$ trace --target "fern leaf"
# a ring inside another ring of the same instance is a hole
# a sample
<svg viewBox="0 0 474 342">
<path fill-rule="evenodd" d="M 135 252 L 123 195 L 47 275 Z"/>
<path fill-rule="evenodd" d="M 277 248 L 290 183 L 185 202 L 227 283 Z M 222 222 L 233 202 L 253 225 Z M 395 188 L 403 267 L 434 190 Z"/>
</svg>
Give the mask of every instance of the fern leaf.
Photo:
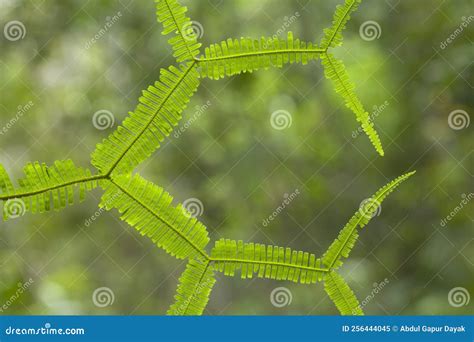
<svg viewBox="0 0 474 342">
<path fill-rule="evenodd" d="M 384 153 L 380 139 L 369 116 L 369 113 L 364 108 L 354 91 L 355 86 L 350 80 L 344 65 L 341 60 L 337 60 L 332 54 L 326 53 L 321 55 L 322 63 L 324 67 L 326 78 L 331 80 L 333 82 L 335 91 L 343 97 L 346 105 L 356 116 L 357 121 L 361 124 L 362 128 L 368 137 L 378 153 L 383 157 Z"/>
<path fill-rule="evenodd" d="M 216 270 L 224 273 L 229 276 L 234 276 L 236 270 L 240 269 L 242 279 L 252 278 L 254 273 L 257 273 L 257 277 L 281 280 L 288 280 L 305 284 L 315 283 L 322 280 L 327 269 L 322 268 L 322 264 L 320 259 L 316 259 L 314 254 L 300 251 L 293 251 L 289 248 L 273 246 L 266 246 L 261 244 L 245 243 L 238 241 L 226 239 L 222 239 L 217 241 L 211 253 L 211 260 L 214 261 Z"/>
<path fill-rule="evenodd" d="M 205 55 L 199 58 L 198 61 L 201 76 L 213 79 L 217 79 L 242 73 L 243 72 L 252 72 L 259 69 L 267 69 L 270 67 L 281 67 L 286 64 L 300 63 L 305 64 L 312 60 L 318 59 L 320 53 L 324 51 L 314 44 L 310 42 L 306 43 L 294 38 L 292 32 L 288 32 L 287 40 L 279 39 L 278 37 L 268 38 L 263 37 L 259 40 L 248 38 L 242 38 L 238 40 L 229 39 L 218 44 L 213 44 L 205 49 Z"/>
<path fill-rule="evenodd" d="M 179 284 L 175 298 L 176 302 L 171 306 L 166 315 L 201 315 L 203 312 L 208 302 L 211 291 L 216 281 L 212 267 L 208 261 L 204 262 L 198 261 L 200 260 L 191 259 L 179 280 Z"/>
<path fill-rule="evenodd" d="M 350 19 L 351 13 L 355 12 L 362 0 L 346 0 L 344 5 L 338 5 L 335 13 L 333 19 L 332 27 L 328 28 L 324 30 L 324 36 L 321 42 L 321 47 L 327 50 L 328 48 L 340 46 L 342 43 L 342 33 L 347 23 Z"/>
<path fill-rule="evenodd" d="M 325 290 L 328 295 L 334 303 L 342 315 L 364 315 L 358 300 L 353 292 L 341 276 L 335 272 L 331 272 L 326 276 L 325 283 Z"/>
<path fill-rule="evenodd" d="M 117 208 L 122 215 L 121 219 L 127 222 L 145 236 L 149 237 L 152 241 L 172 255 L 182 259 L 187 257 L 194 258 L 208 258 L 204 250 L 209 241 L 206 227 L 194 218 L 180 205 L 176 207 L 172 206 L 172 197 L 161 188 L 137 175 L 133 176 L 121 175 L 114 178 L 105 184 L 105 190 L 100 206 L 108 209 Z"/>
<path fill-rule="evenodd" d="M 178 63 L 183 61 L 192 60 L 195 56 L 199 54 L 199 49 L 201 44 L 197 42 L 197 37 L 195 33 L 190 18 L 186 17 L 187 8 L 179 4 L 177 0 L 156 0 L 157 16 L 158 21 L 163 24 L 163 30 L 162 34 L 166 35 L 173 32 L 176 35 L 168 40 L 174 51 L 173 55 L 177 60 Z"/>
<path fill-rule="evenodd" d="M 196 90 L 199 84 L 198 75 L 194 63 L 188 63 L 186 66 L 182 65 L 180 69 L 172 66 L 167 70 L 162 68 L 160 80 L 143 92 L 143 96 L 139 100 L 139 104 L 134 112 L 127 117 L 121 126 L 106 139 L 98 145 L 92 156 L 92 164 L 104 174 L 110 175 L 114 172 L 124 174 L 131 172 L 137 165 L 148 157 L 159 147 L 162 140 L 170 134 L 181 118 L 181 114 L 192 95 Z"/>
<path fill-rule="evenodd" d="M 37 162 L 27 164 L 24 168 L 25 177 L 18 180 L 19 187 L 15 187 L 9 177 L 2 165 L 0 165 L 0 202 L 4 202 L 3 215 L 5 220 L 23 215 L 27 211 L 34 213 L 40 212 L 40 213 L 64 208 L 67 204 L 72 205 L 75 201 L 76 194 L 79 193 L 79 201 L 83 201 L 85 197 L 86 192 L 91 190 L 97 186 L 100 176 L 92 176 L 90 170 L 82 168 L 76 167 L 70 159 L 63 161 L 56 161 L 54 165 L 50 167 Z"/>
<path fill-rule="evenodd" d="M 402 183 L 415 173 L 415 171 L 400 176 L 380 189 L 369 199 L 364 201 L 365 205 L 361 206 L 357 212 L 353 215 L 349 221 L 341 231 L 338 236 L 330 246 L 323 256 L 323 264 L 330 269 L 338 269 L 342 264 L 342 257 L 347 258 L 350 252 L 354 246 L 358 238 L 358 228 L 362 228 L 368 224 L 379 208 L 384 199 Z"/>
</svg>

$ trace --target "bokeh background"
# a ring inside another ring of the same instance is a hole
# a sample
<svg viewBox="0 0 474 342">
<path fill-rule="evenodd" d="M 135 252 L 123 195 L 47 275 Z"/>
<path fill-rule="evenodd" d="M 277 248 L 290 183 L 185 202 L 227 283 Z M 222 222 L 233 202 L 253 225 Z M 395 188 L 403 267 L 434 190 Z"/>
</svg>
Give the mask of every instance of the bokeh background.
<svg viewBox="0 0 474 342">
<path fill-rule="evenodd" d="M 474 278 L 473 201 L 462 205 L 463 198 L 473 198 L 473 123 L 467 125 L 474 112 L 473 88 L 474 26 L 471 0 L 380 1 L 366 0 L 349 23 L 344 45 L 334 51 L 345 63 L 366 108 L 373 113 L 387 155 L 379 158 L 364 135 L 358 133 L 355 119 L 324 78 L 319 61 L 232 77 L 218 81 L 204 80 L 183 116 L 183 134 L 172 136 L 138 171 L 146 178 L 168 189 L 178 203 L 194 197 L 203 203 L 201 219 L 209 229 L 212 241 L 223 237 L 282 246 L 322 254 L 362 201 L 390 180 L 414 168 L 419 172 L 383 203 L 381 213 L 361 233 L 360 240 L 341 270 L 368 314 L 464 314 L 473 313 Z M 0 159 L 14 180 L 22 176 L 22 167 L 31 160 L 52 163 L 57 159 L 73 159 L 78 165 L 90 167 L 89 157 L 97 142 L 108 136 L 135 106 L 141 90 L 158 78 L 159 70 L 174 63 L 169 46 L 155 18 L 154 1 L 80 1 L 76 0 L 42 1 L 0 0 L 0 29 L 12 21 L 20 21 L 25 29 L 21 38 L 9 41 L 3 31 L 0 40 Z M 85 221 L 96 213 L 102 191 L 96 190 L 82 203 L 58 212 L 39 215 L 27 215 L 0 225 L 0 302 L 3 314 L 164 314 L 172 299 L 184 263 L 167 255 L 123 222 L 115 211 L 102 213 L 92 225 Z M 231 37 L 272 35 L 290 30 L 303 40 L 318 42 L 340 0 L 185 1 L 192 19 L 202 25 L 203 46 Z M 309 286 L 258 279 L 249 281 L 219 275 L 206 314 L 214 315 L 261 314 L 281 315 L 338 314 L 320 284 Z M 292 126 L 276 131 L 270 123 L 271 114 L 279 109 L 291 113 Z M 93 114 L 104 109 L 114 114 L 114 127 L 101 130 L 93 126 Z M 291 293 L 291 303 L 278 308 L 269 300 L 273 289 L 283 286 Z M 95 290 L 105 286 L 113 292 L 114 302 L 104 307 L 95 306 L 92 297 Z M 267 226 L 262 223 L 296 189 L 300 194 Z M 374 39 L 363 39 L 359 28 L 369 20 L 381 27 Z M 108 24 L 107 32 L 91 45 L 91 39 Z M 449 301 L 450 293 L 457 292 L 458 302 Z M 27 283 L 22 295 L 14 295 Z M 453 111 L 458 120 L 448 120 Z"/>
</svg>

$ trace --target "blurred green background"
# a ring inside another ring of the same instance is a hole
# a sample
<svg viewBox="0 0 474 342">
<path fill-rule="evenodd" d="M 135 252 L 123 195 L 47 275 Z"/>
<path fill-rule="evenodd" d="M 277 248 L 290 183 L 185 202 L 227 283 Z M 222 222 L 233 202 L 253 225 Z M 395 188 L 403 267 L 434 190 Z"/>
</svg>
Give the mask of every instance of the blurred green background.
<svg viewBox="0 0 474 342">
<path fill-rule="evenodd" d="M 387 156 L 379 158 L 364 135 L 358 134 L 355 119 L 324 78 L 319 61 L 306 66 L 296 65 L 213 81 L 205 79 L 184 114 L 182 135 L 172 137 L 138 170 L 144 177 L 166 188 L 178 202 L 197 197 L 204 204 L 201 219 L 209 229 L 212 241 L 223 237 L 282 246 L 322 254 L 362 201 L 390 180 L 414 168 L 419 172 L 383 203 L 381 214 L 361 232 L 360 241 L 341 271 L 369 314 L 464 314 L 473 313 L 474 278 L 473 201 L 462 206 L 445 225 L 442 221 L 474 191 L 473 123 L 452 129 L 448 117 L 451 112 L 471 120 L 474 106 L 473 88 L 474 24 L 471 0 L 382 1 L 366 0 L 354 16 L 344 34 L 346 43 L 334 52 L 342 58 L 367 110 L 385 105 L 375 119 Z M 15 180 L 22 176 L 22 167 L 31 160 L 52 163 L 57 159 L 73 159 L 78 165 L 90 167 L 89 156 L 96 144 L 115 129 L 98 130 L 93 124 L 93 114 L 102 109 L 112 112 L 116 127 L 135 106 L 141 90 L 158 78 L 159 70 L 174 63 L 167 40 L 156 21 L 153 1 L 81 1 L 77 0 L 45 1 L 1 0 L 0 5 L 0 28 L 15 20 L 24 24 L 23 38 L 9 41 L 3 31 L 0 41 L 0 161 Z M 96 213 L 101 191 L 97 189 L 83 203 L 52 214 L 27 215 L 0 225 L 0 305 L 4 305 L 1 314 L 164 314 L 172 299 L 184 263 L 167 255 L 119 219 L 116 211 L 103 213 L 91 226 L 85 220 Z M 279 0 L 193 1 L 182 1 L 189 9 L 189 15 L 203 27 L 203 46 L 229 38 L 272 36 L 283 28 L 304 40 L 318 42 L 339 1 Z M 206 314 L 214 315 L 259 314 L 338 314 L 320 284 L 309 286 L 265 280 L 244 280 L 219 275 Z M 271 114 L 279 109 L 291 113 L 292 125 L 284 130 L 275 130 L 270 123 Z M 291 294 L 292 302 L 280 308 L 271 304 L 271 291 L 283 285 Z M 105 286 L 113 292 L 114 302 L 106 307 L 95 306 L 92 297 L 95 290 Z M 380 25 L 379 38 L 364 41 L 358 30 L 368 20 Z M 300 194 L 267 226 L 262 223 L 297 188 Z M 460 286 L 461 306 L 447 300 Z M 109 22 L 107 30 L 94 44 L 89 42 Z M 458 29 L 454 41 L 441 46 Z M 16 295 L 25 282 L 29 284 L 21 295 Z"/>
</svg>

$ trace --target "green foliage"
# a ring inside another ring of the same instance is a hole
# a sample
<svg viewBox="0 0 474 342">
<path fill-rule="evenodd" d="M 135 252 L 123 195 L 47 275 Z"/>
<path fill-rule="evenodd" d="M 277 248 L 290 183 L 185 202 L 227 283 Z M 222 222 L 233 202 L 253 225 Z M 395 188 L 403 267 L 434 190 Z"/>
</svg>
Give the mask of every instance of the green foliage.
<svg viewBox="0 0 474 342">
<path fill-rule="evenodd" d="M 175 0 L 155 0 L 157 11 L 157 20 L 163 24 L 163 30 L 162 34 L 165 35 L 172 33 L 176 35 L 168 40 L 174 51 L 173 56 L 176 58 L 177 62 L 181 62 L 194 59 L 192 58 L 199 54 L 199 48 L 201 44 L 197 42 L 197 38 L 192 27 L 192 23 L 188 17 L 186 17 L 187 8 L 181 5 Z"/>
<path fill-rule="evenodd" d="M 373 218 L 379 209 L 384 199 L 402 183 L 414 174 L 416 172 L 410 172 L 399 177 L 389 183 L 380 189 L 370 198 L 366 200 L 364 205 L 354 214 L 324 255 L 323 258 L 323 262 L 325 266 L 331 269 L 338 269 L 342 264 L 341 258 L 347 258 L 359 236 L 357 229 L 362 228 L 367 225 L 369 221 Z"/>
<path fill-rule="evenodd" d="M 315 258 L 315 254 L 299 251 L 293 251 L 289 248 L 273 246 L 266 246 L 261 244 L 247 243 L 226 239 L 217 240 L 214 248 L 211 253 L 211 257 L 215 264 L 215 269 L 229 276 L 234 276 L 236 270 L 241 269 L 241 279 L 252 278 L 255 272 L 259 278 L 265 278 L 281 280 L 288 280 L 305 284 L 315 283 L 323 279 L 323 275 L 327 270 L 321 267 L 321 260 Z"/>
<path fill-rule="evenodd" d="M 262 37 L 259 41 L 251 38 L 229 39 L 218 44 L 213 44 L 205 49 L 205 55 L 198 60 L 201 76 L 213 79 L 217 79 L 242 73 L 243 72 L 250 72 L 261 69 L 268 69 L 270 66 L 282 68 L 285 64 L 301 63 L 305 66 L 309 61 L 318 59 L 320 53 L 324 51 L 310 42 L 306 43 L 294 38 L 292 32 L 288 32 L 287 40 L 277 38 L 279 37 L 267 38 Z"/>
<path fill-rule="evenodd" d="M 216 281 L 214 275 L 214 273 L 209 261 L 203 262 L 192 259 L 188 263 L 186 268 L 179 280 L 179 284 L 175 298 L 176 302 L 171 306 L 167 313 L 169 315 L 201 315 L 203 312 L 208 302 L 211 291 Z"/>
<path fill-rule="evenodd" d="M 344 5 L 338 5 L 333 19 L 333 26 L 324 30 L 324 36 L 321 42 L 321 47 L 327 50 L 328 48 L 340 46 L 342 43 L 343 38 L 342 36 L 342 32 L 345 28 L 347 23 L 350 19 L 351 13 L 355 12 L 362 0 L 346 0 Z"/>
<path fill-rule="evenodd" d="M 326 53 L 321 56 L 325 72 L 326 78 L 330 79 L 333 82 L 335 91 L 343 97 L 346 105 L 356 116 L 357 121 L 361 123 L 362 128 L 379 154 L 383 156 L 384 152 L 379 137 L 369 116 L 369 113 L 364 108 L 354 91 L 355 85 L 350 80 L 342 61 L 338 60 L 330 53 Z"/>
<path fill-rule="evenodd" d="M 59 210 L 74 203 L 78 193 L 79 201 L 84 201 L 86 192 L 96 187 L 98 183 L 98 177 L 92 176 L 90 170 L 82 168 L 76 167 L 70 159 L 63 161 L 56 161 L 52 167 L 37 162 L 27 164 L 24 168 L 25 177 L 18 180 L 19 187 L 14 186 L 2 165 L 0 165 L 0 202 L 5 202 L 3 211 L 5 220 L 22 215 L 27 211 L 34 213 L 41 213 L 53 210 Z"/>
<path fill-rule="evenodd" d="M 26 178 L 19 180 L 20 187 L 15 188 L 3 167 L 0 167 L 0 201 L 21 200 L 30 211 L 39 212 L 62 208 L 74 202 L 74 189 L 78 188 L 81 201 L 86 191 L 99 185 L 105 190 L 100 206 L 109 210 L 115 207 L 121 214 L 122 219 L 177 259 L 189 259 L 187 267 L 180 279 L 175 302 L 167 313 L 175 315 L 199 315 L 203 312 L 215 281 L 214 270 L 233 277 L 238 269 L 242 278 L 258 277 L 311 284 L 324 280 L 326 291 L 342 314 L 363 314 L 353 292 L 335 270 L 342 265 L 342 257 L 347 258 L 358 238 L 357 228 L 365 226 L 378 206 L 398 185 L 411 176 L 413 172 L 399 177 L 378 191 L 371 199 L 377 206 L 364 207 L 354 215 L 321 259 L 310 253 L 285 248 L 225 239 L 217 241 L 209 256 L 206 250 L 209 240 L 206 227 L 190 215 L 182 205 L 172 206 L 173 198 L 161 188 L 131 172 L 155 151 L 178 123 L 187 104 L 199 85 L 199 77 L 219 78 L 270 67 L 280 67 L 289 63 L 306 63 L 321 56 L 327 78 L 334 82 L 335 90 L 345 99 L 347 107 L 353 111 L 378 152 L 383 155 L 382 146 L 372 123 L 357 96 L 341 61 L 336 60 L 327 50 L 340 44 L 342 40 L 341 32 L 360 1 L 348 1 L 336 11 L 333 27 L 325 31 L 321 47 L 295 39 L 290 32 L 286 41 L 275 38 L 228 40 L 208 47 L 203 57 L 197 58 L 200 46 L 195 36 L 188 31 L 192 22 L 185 15 L 186 9 L 175 0 L 161 0 L 157 2 L 158 20 L 163 23 L 165 35 L 172 32 L 176 35 L 170 40 L 177 61 L 180 66 L 161 70 L 160 80 L 143 92 L 137 107 L 109 137 L 99 144 L 92 154 L 92 163 L 100 172 L 94 177 L 89 170 L 75 167 L 72 161 L 56 162 L 52 168 L 38 163 L 28 164 L 25 168 Z"/>
<path fill-rule="evenodd" d="M 205 226 L 194 218 L 180 205 L 176 207 L 172 206 L 172 197 L 161 188 L 145 180 L 138 175 L 133 176 L 121 175 L 114 178 L 105 184 L 105 191 L 100 206 L 108 209 L 117 208 L 122 215 L 121 219 L 127 222 L 149 238 L 160 247 L 164 249 L 170 254 L 178 258 L 197 257 L 205 256 L 204 248 L 209 242 L 208 234 Z"/>
<path fill-rule="evenodd" d="M 192 95 L 197 89 L 199 82 L 194 62 L 191 62 L 178 68 L 171 66 L 168 70 L 162 68 L 160 80 L 143 92 L 136 110 L 127 117 L 121 126 L 99 145 L 92 155 L 92 164 L 104 174 L 108 175 L 114 173 L 122 174 L 131 172 L 136 166 L 148 157 L 159 147 L 162 140 L 169 135 L 181 118 L 181 114 Z"/>
<path fill-rule="evenodd" d="M 331 272 L 327 275 L 324 286 L 326 292 L 331 299 L 334 303 L 342 315 L 363 315 L 363 312 L 359 303 L 354 293 L 353 292 L 341 276 L 335 272 Z"/>
</svg>

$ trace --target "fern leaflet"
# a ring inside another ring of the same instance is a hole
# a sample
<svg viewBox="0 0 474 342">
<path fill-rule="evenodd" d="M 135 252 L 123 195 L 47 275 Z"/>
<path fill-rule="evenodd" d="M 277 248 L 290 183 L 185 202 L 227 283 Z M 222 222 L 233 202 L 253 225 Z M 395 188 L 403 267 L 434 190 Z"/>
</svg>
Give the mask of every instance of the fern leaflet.
<svg viewBox="0 0 474 342">
<path fill-rule="evenodd" d="M 362 128 L 379 154 L 383 157 L 384 153 L 380 139 L 369 116 L 369 113 L 364 108 L 354 91 L 355 86 L 350 80 L 344 65 L 342 61 L 338 60 L 330 53 L 321 54 L 322 63 L 324 67 L 326 78 L 330 79 L 333 82 L 335 91 L 341 95 L 344 98 L 346 105 L 356 116 L 357 121 L 361 123 Z"/>
<path fill-rule="evenodd" d="M 342 32 L 350 18 L 351 13 L 355 12 L 362 0 L 346 0 L 344 5 L 337 5 L 336 11 L 334 15 L 332 27 L 328 28 L 324 30 L 324 36 L 320 44 L 323 49 L 327 50 L 328 48 L 340 46 L 342 43 L 343 38 L 342 36 Z"/>
<path fill-rule="evenodd" d="M 3 211 L 5 220 L 21 215 L 26 211 L 34 213 L 40 213 L 64 208 L 67 204 L 72 205 L 75 201 L 75 197 L 78 192 L 79 202 L 84 201 L 86 192 L 96 188 L 101 177 L 92 175 L 89 169 L 80 168 L 75 166 L 71 160 L 64 161 L 56 161 L 53 166 L 49 167 L 43 163 L 41 164 L 37 162 L 27 164 L 24 168 L 25 177 L 18 180 L 19 186 L 15 187 L 9 177 L 2 165 L 0 165 L 0 202 L 5 202 Z"/>
<path fill-rule="evenodd" d="M 243 72 L 252 72 L 259 69 L 266 69 L 270 67 L 281 67 L 286 64 L 301 63 L 305 66 L 309 61 L 318 59 L 320 53 L 325 51 L 309 41 L 308 43 L 293 38 L 292 32 L 288 32 L 287 40 L 279 39 L 278 37 L 268 38 L 263 37 L 259 40 L 248 38 L 234 39 L 229 39 L 218 44 L 213 44 L 205 49 L 205 55 L 197 59 L 201 76 L 213 79 L 217 79 L 242 73 Z"/>
<path fill-rule="evenodd" d="M 324 286 L 326 292 L 331 299 L 335 304 L 338 309 L 342 315 L 362 315 L 364 314 L 358 301 L 354 293 L 347 284 L 341 276 L 335 272 L 330 272 L 326 277 Z"/>
<path fill-rule="evenodd" d="M 211 259 L 215 264 L 215 269 L 229 276 L 234 276 L 236 270 L 241 269 L 241 279 L 252 278 L 254 273 L 257 273 L 257 277 L 281 280 L 288 280 L 305 284 L 315 283 L 322 280 L 327 269 L 323 268 L 322 264 L 320 259 L 316 259 L 314 254 L 300 251 L 293 251 L 289 248 L 250 243 L 226 239 L 222 239 L 217 241 L 211 253 Z"/>
<path fill-rule="evenodd" d="M 105 191 L 100 206 L 108 209 L 117 208 L 122 215 L 121 218 L 170 254 L 181 259 L 188 258 L 209 258 L 204 250 L 209 241 L 207 230 L 204 225 L 190 215 L 182 205 L 172 207 L 173 198 L 161 188 L 137 175 L 133 176 L 121 175 L 115 177 L 104 185 Z"/>
<path fill-rule="evenodd" d="M 166 315 L 201 315 L 207 305 L 211 291 L 216 281 L 214 275 L 214 273 L 209 261 L 202 262 L 194 259 L 190 259 L 185 270 L 179 280 L 179 284 L 175 298 L 176 302 L 171 306 Z"/>
<path fill-rule="evenodd" d="M 415 173 L 415 171 L 400 176 L 383 187 L 378 190 L 370 199 L 364 201 L 365 205 L 361 206 L 358 211 L 354 214 L 346 225 L 341 231 L 338 236 L 330 246 L 323 256 L 323 264 L 330 269 L 338 269 L 342 264 L 342 257 L 347 258 L 354 245 L 358 238 L 358 228 L 362 228 L 368 224 L 377 211 L 384 199 L 403 182 Z"/>
<path fill-rule="evenodd" d="M 174 51 L 173 55 L 177 60 L 178 63 L 183 61 L 192 60 L 195 56 L 199 54 L 199 48 L 201 44 L 197 42 L 197 37 L 193 30 L 192 23 L 190 19 L 186 15 L 187 8 L 181 5 L 175 0 L 156 0 L 157 16 L 158 21 L 163 24 L 163 29 L 162 34 L 166 35 L 170 33 L 175 33 L 175 36 L 168 40 Z"/>
<path fill-rule="evenodd" d="M 198 86 L 199 82 L 194 61 L 178 68 L 172 66 L 167 70 L 162 68 L 160 80 L 143 92 L 143 96 L 139 100 L 139 104 L 134 112 L 127 117 L 121 126 L 106 139 L 98 145 L 92 155 L 92 164 L 98 168 L 103 174 L 109 175 L 113 173 L 125 174 L 131 172 L 137 165 L 148 157 L 160 146 L 160 142 L 169 134 L 178 123 L 181 118 L 181 114 Z"/>
</svg>

